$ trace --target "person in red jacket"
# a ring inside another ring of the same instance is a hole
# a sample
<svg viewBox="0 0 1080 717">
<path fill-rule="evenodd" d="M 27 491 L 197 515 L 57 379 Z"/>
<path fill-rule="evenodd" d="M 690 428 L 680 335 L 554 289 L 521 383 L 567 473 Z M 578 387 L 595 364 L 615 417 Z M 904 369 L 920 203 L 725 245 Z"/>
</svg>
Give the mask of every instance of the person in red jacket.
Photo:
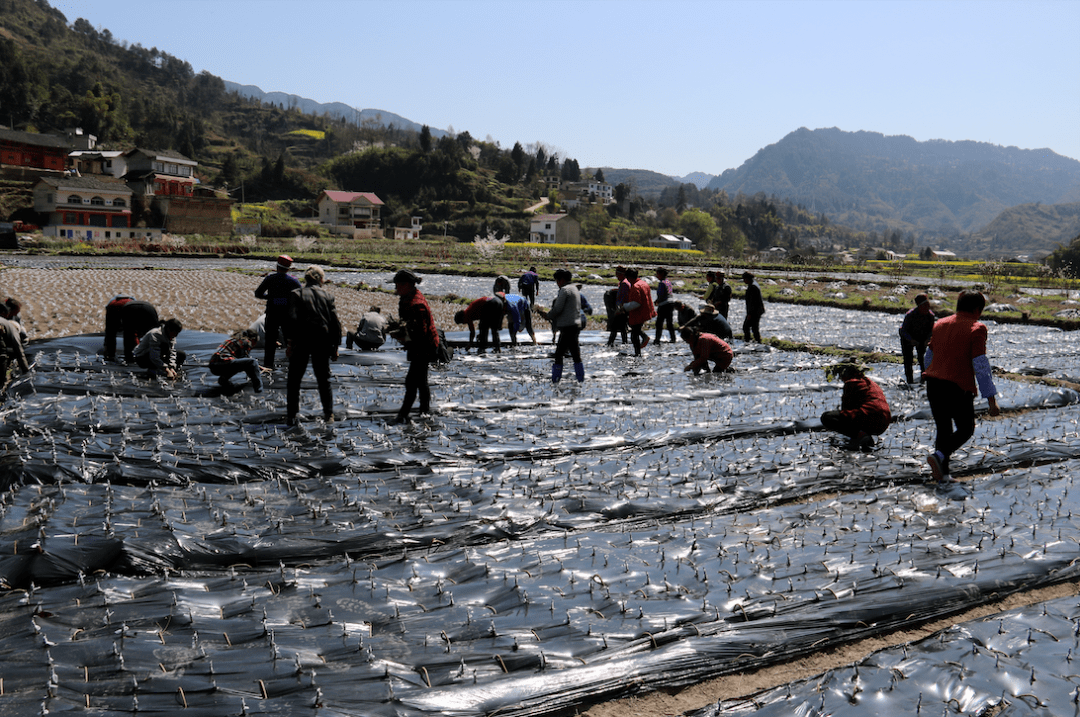
<svg viewBox="0 0 1080 717">
<path fill-rule="evenodd" d="M 958 296 L 957 313 L 935 322 L 926 354 L 927 367 L 924 373 L 927 397 L 936 426 L 935 451 L 928 456 L 927 460 L 934 478 L 940 482 L 949 477 L 949 461 L 951 454 L 971 438 L 975 430 L 974 399 L 977 391 L 987 398 L 991 417 L 1000 413 L 996 398 L 997 390 L 992 379 L 990 363 L 986 355 L 987 327 L 978 320 L 985 306 L 985 298 L 979 291 L 965 290 Z"/>
<path fill-rule="evenodd" d="M 402 269 L 397 272 L 391 280 L 399 297 L 398 322 L 391 327 L 390 335 L 403 344 L 410 365 L 405 378 L 405 394 L 402 405 L 394 420 L 395 424 L 405 422 L 418 396 L 420 414 L 431 414 L 431 392 L 429 384 L 429 364 L 436 359 L 440 343 L 440 339 L 429 304 L 416 286 L 422 282 L 422 278 L 409 270 Z"/>
<path fill-rule="evenodd" d="M 844 383 L 840 410 L 826 411 L 821 417 L 822 425 L 828 430 L 838 432 L 850 439 L 849 447 L 867 449 L 873 446 L 874 442 L 873 436 L 880 435 L 886 430 L 891 422 L 891 413 L 884 393 L 880 387 L 865 375 L 865 367 L 856 363 L 846 362 L 827 368 L 827 375 L 835 375 L 840 377 Z"/>
<path fill-rule="evenodd" d="M 631 330 L 631 339 L 636 356 L 641 356 L 641 351 L 649 342 L 649 336 L 643 332 L 642 326 L 657 315 L 652 298 L 650 285 L 644 280 L 640 278 L 636 268 L 627 268 L 625 276 L 630 285 L 628 300 L 621 306 L 627 317 L 627 322 Z"/>
<path fill-rule="evenodd" d="M 724 371 L 731 365 L 733 358 L 733 351 L 729 344 L 716 335 L 702 332 L 695 328 L 683 328 L 680 332 L 681 337 L 690 347 L 694 356 L 694 360 L 684 368 L 684 371 L 693 371 L 696 376 L 702 371 L 709 371 L 709 361 L 713 361 L 715 365 L 712 372 L 719 373 Z"/>
</svg>

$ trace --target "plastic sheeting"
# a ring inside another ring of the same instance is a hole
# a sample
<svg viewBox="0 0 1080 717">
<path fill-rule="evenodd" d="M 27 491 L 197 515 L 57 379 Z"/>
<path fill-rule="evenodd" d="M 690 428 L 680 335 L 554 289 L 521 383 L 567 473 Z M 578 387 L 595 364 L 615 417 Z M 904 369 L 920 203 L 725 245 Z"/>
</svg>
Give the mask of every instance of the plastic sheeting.
<svg viewBox="0 0 1080 717">
<path fill-rule="evenodd" d="M 691 377 L 681 371 L 690 358 L 684 345 L 651 347 L 637 360 L 593 334 L 585 351 L 587 382 L 549 385 L 550 345 L 479 356 L 467 354 L 432 372 L 437 416 L 400 427 L 386 424 L 400 400 L 405 369 L 400 352 L 346 353 L 333 369 L 338 423 L 323 425 L 310 373 L 304 388 L 301 429 L 284 427 L 283 380 L 258 395 L 244 389 L 222 395 L 204 364 L 222 336 L 184 332 L 178 343 L 192 355 L 182 380 L 169 384 L 100 360 L 100 337 L 76 337 L 37 344 L 34 373 L 15 382 L 0 428 L 0 577 L 12 588 L 0 595 L 0 714 L 93 708 L 116 714 L 181 709 L 193 714 L 287 713 L 315 708 L 328 714 L 543 714 L 642 689 L 684 685 L 711 675 L 786 660 L 842 641 L 955 612 L 1009 592 L 1076 577 L 1078 406 L 1075 392 L 999 380 L 1001 405 L 1032 409 L 978 425 L 975 437 L 956 457 L 956 472 L 973 480 L 944 488 L 928 485 L 924 457 L 933 433 L 922 390 L 882 381 L 897 420 L 871 453 L 849 452 L 821 429 L 816 417 L 839 402 L 840 386 L 823 382 L 824 358 L 737 344 L 736 373 Z"/>
<path fill-rule="evenodd" d="M 1080 606 L 1075 596 L 1007 612 L 955 626 L 916 643 L 880 651 L 855 665 L 827 672 L 821 676 L 760 694 L 749 700 L 728 701 L 691 713 L 692 717 L 778 716 L 801 715 L 813 717 L 877 714 L 917 715 L 984 714 L 1055 716 L 1077 714 L 1080 694 L 1073 665 L 1080 652 Z"/>
</svg>

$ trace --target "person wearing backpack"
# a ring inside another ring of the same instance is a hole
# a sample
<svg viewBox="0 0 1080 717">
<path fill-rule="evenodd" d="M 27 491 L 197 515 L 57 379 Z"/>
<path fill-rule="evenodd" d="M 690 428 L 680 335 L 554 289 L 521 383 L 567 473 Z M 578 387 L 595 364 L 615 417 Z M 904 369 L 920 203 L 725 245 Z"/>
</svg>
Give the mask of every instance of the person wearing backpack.
<svg viewBox="0 0 1080 717">
<path fill-rule="evenodd" d="M 287 355 L 289 359 L 287 378 L 287 425 L 296 425 L 299 411 L 299 398 L 301 383 L 309 362 L 316 379 L 325 421 L 333 422 L 330 361 L 337 358 L 342 336 L 341 324 L 336 312 L 334 297 L 322 287 L 326 276 L 320 266 L 310 266 L 305 274 L 305 286 L 294 290 L 288 295 L 286 317 Z"/>
</svg>

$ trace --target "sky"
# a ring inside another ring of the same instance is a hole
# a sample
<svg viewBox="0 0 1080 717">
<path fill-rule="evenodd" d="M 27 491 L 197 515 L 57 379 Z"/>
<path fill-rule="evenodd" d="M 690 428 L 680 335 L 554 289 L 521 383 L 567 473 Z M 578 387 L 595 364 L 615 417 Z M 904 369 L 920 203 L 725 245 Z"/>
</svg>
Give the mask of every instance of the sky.
<svg viewBox="0 0 1080 717">
<path fill-rule="evenodd" d="M 505 148 L 538 143 L 585 168 L 608 167 L 650 170 L 677 177 L 700 171 L 715 175 L 739 165 L 800 127 L 906 135 L 918 140 L 969 140 L 1055 152 L 1080 160 L 1080 0 L 896 0 L 49 0 L 72 23 L 80 16 L 120 41 L 158 48 L 222 79 L 312 99 L 395 113 L 415 122 L 497 141 Z"/>
</svg>

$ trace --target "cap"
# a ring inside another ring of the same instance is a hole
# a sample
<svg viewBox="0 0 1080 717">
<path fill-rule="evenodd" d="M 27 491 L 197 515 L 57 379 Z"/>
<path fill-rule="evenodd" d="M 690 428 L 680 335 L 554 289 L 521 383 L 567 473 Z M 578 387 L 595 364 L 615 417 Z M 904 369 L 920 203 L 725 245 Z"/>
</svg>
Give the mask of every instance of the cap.
<svg viewBox="0 0 1080 717">
<path fill-rule="evenodd" d="M 406 268 L 398 271 L 388 283 L 411 283 L 415 285 L 422 283 L 422 278 Z"/>
<path fill-rule="evenodd" d="M 293 262 L 292 258 L 289 256 L 284 254 L 277 257 L 277 268 L 280 270 L 288 270 L 291 266 Z"/>
</svg>

